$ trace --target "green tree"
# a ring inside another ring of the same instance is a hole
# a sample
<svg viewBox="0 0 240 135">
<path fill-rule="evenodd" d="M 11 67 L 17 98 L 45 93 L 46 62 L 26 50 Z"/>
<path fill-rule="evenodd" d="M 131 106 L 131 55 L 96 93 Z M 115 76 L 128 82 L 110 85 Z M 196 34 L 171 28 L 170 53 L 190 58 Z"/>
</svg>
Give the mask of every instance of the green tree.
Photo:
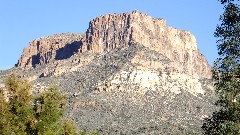
<svg viewBox="0 0 240 135">
<path fill-rule="evenodd" d="M 32 98 L 30 90 L 31 86 L 28 82 L 23 80 L 19 80 L 18 78 L 13 75 L 6 80 L 6 87 L 8 95 L 8 103 L 6 100 L 1 90 L 1 102 L 2 103 L 1 107 L 1 111 L 0 118 L 1 116 L 0 126 L 2 126 L 2 131 L 1 129 L 0 133 L 5 134 L 10 134 L 15 133 L 22 134 L 26 134 L 25 131 L 29 128 L 31 121 L 34 117 L 33 115 L 33 111 L 31 108 L 31 102 Z"/>
<path fill-rule="evenodd" d="M 60 126 L 59 121 L 63 115 L 65 102 L 66 102 L 66 97 L 62 95 L 57 91 L 56 87 L 51 87 L 53 88 L 50 88 L 46 91 L 45 92 L 40 94 L 40 96 L 35 99 L 35 103 L 34 110 L 36 113 L 35 115 L 37 120 L 36 127 L 37 133 L 43 134 L 44 132 L 48 131 L 48 132 L 52 131 L 52 132 L 56 133 L 58 129 L 60 129 L 59 124 Z"/>
<path fill-rule="evenodd" d="M 206 119 L 206 120 L 202 127 L 204 134 L 219 135 L 217 134 L 228 135 L 236 135 L 240 134 L 240 10 L 239 6 L 236 1 L 232 0 L 219 0 L 224 6 L 224 13 L 220 17 L 221 24 L 217 26 L 214 36 L 217 37 L 217 43 L 219 58 L 215 61 L 213 71 L 213 78 L 215 79 L 216 83 L 215 82 L 216 93 L 219 99 L 216 103 L 220 108 L 220 110 L 213 113 L 211 118 Z"/>
<path fill-rule="evenodd" d="M 11 75 L 10 77 L 6 79 L 6 84 L 5 82 L 7 96 L 1 89 L 0 92 L 0 134 L 3 135 L 15 134 L 24 135 L 73 135 L 77 134 L 76 129 L 71 121 L 62 120 L 65 105 L 66 101 L 66 97 L 60 94 L 55 87 L 50 88 L 38 96 L 33 96 L 31 92 L 32 92 L 32 87 L 30 83 L 24 80 L 19 79 L 15 75 Z"/>
</svg>

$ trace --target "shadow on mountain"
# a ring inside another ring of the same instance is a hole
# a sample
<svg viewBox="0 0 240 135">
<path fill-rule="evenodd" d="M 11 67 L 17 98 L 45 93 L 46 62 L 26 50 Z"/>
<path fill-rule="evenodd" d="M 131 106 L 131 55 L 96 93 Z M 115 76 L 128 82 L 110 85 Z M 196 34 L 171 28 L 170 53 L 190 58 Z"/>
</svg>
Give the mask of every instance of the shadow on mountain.
<svg viewBox="0 0 240 135">
<path fill-rule="evenodd" d="M 73 43 L 69 44 L 67 44 L 63 47 L 57 50 L 56 53 L 55 60 L 61 60 L 70 58 L 71 56 L 78 52 L 78 50 L 82 45 L 83 44 L 82 41 L 74 41 Z"/>
<path fill-rule="evenodd" d="M 38 53 L 37 55 L 33 55 L 32 58 L 32 66 L 35 68 L 38 63 L 39 65 L 40 61 L 40 54 Z"/>
</svg>

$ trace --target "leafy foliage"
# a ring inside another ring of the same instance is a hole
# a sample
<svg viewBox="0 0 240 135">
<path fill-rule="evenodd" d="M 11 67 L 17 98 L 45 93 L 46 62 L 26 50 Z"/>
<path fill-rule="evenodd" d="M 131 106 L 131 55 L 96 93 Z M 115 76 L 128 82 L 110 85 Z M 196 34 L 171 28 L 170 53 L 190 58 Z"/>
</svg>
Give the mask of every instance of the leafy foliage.
<svg viewBox="0 0 240 135">
<path fill-rule="evenodd" d="M 6 89 L 7 95 L 3 93 L 3 90 L 0 90 L 0 134 L 5 135 L 13 134 L 30 135 L 73 135 L 77 134 L 76 129 L 72 122 L 66 120 L 62 120 L 62 118 L 66 101 L 66 97 L 60 94 L 55 87 L 50 88 L 38 96 L 32 96 L 31 91 L 32 91 L 32 87 L 29 82 L 19 79 L 15 75 L 11 75 L 6 81 Z"/>
<path fill-rule="evenodd" d="M 216 87 L 216 92 L 219 99 L 216 104 L 220 107 L 219 111 L 213 113 L 212 117 L 206 120 L 202 127 L 204 134 L 211 134 L 216 135 L 221 134 L 226 135 L 224 134 L 231 135 L 240 134 L 240 8 L 238 4 L 234 3 L 234 0 L 219 0 L 224 6 L 225 11 L 220 17 L 221 24 L 217 26 L 216 31 L 214 34 L 218 39 L 217 41 L 218 53 L 220 57 L 215 61 L 213 73 L 213 77 L 216 81 L 215 85 Z"/>
<path fill-rule="evenodd" d="M 52 131 L 58 129 L 59 124 L 58 123 L 59 120 L 63 115 L 65 101 L 65 97 L 60 94 L 55 87 L 51 87 L 53 88 L 49 88 L 46 92 L 42 93 L 41 94 L 40 96 L 35 99 L 35 104 L 34 109 L 36 113 L 35 116 L 38 122 L 37 122 L 36 126 L 37 132 L 43 133 L 46 131 Z M 56 132 L 58 131 L 53 131 Z"/>
<path fill-rule="evenodd" d="M 32 97 L 30 92 L 31 86 L 28 82 L 20 80 L 18 80 L 15 76 L 11 75 L 6 81 L 6 88 L 9 96 L 8 97 L 8 103 L 5 98 L 3 92 L 1 92 L 1 113 L 0 115 L 1 119 L 0 124 L 1 128 L 0 133 L 3 134 L 13 134 L 11 133 L 25 134 L 25 132 L 30 126 L 31 120 L 34 119 L 33 111 L 31 108 L 31 103 Z"/>
</svg>

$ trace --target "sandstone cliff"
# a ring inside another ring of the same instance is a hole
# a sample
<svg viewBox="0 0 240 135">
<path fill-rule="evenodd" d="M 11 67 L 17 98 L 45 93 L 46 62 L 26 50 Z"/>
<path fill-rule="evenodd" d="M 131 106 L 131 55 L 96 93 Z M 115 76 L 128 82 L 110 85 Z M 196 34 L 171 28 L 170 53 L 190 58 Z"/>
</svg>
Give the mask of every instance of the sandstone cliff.
<svg viewBox="0 0 240 135">
<path fill-rule="evenodd" d="M 163 54 L 173 61 L 175 61 L 175 64 L 169 66 L 177 67 L 178 72 L 182 73 L 186 73 L 197 78 L 211 78 L 211 69 L 207 62 L 206 58 L 199 52 L 195 37 L 190 32 L 183 30 L 179 30 L 175 28 L 167 27 L 165 19 L 157 19 L 138 11 L 133 11 L 132 13 L 114 14 L 110 14 L 98 17 L 89 22 L 89 27 L 85 34 L 59 34 L 31 41 L 28 47 L 24 49 L 23 53 L 16 66 L 21 68 L 34 67 L 39 64 L 49 63 L 51 61 L 64 59 L 68 58 L 75 53 L 80 53 L 88 51 L 95 53 L 103 53 L 111 50 L 114 48 L 119 48 L 131 45 L 132 41 L 138 43 L 150 48 L 151 50 L 155 50 Z"/>
</svg>

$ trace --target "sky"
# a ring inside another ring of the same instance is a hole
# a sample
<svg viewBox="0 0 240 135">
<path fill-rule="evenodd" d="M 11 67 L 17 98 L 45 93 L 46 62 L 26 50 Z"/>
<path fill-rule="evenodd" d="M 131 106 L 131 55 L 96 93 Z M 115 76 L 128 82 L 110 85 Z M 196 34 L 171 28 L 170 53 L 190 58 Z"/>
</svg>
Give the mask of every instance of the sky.
<svg viewBox="0 0 240 135">
<path fill-rule="evenodd" d="M 98 16 L 111 13 L 115 13 L 132 12 L 134 9 L 145 13 L 155 18 L 163 18 L 167 21 L 167 25 L 176 28 L 183 30 L 187 30 L 194 34 L 196 38 L 199 50 L 207 59 L 210 65 L 213 65 L 213 61 L 218 57 L 216 43 L 216 39 L 213 34 L 217 24 L 219 24 L 219 18 L 223 11 L 223 6 L 216 0 L 38 0 L 40 1 L 26 0 L 22 1 L 18 0 L 0 0 L 0 70 L 11 68 L 16 64 L 22 53 L 24 48 L 27 47 L 30 41 L 38 38 L 58 33 L 68 32 L 81 33 L 86 32 L 89 25 L 89 21 Z"/>
</svg>

